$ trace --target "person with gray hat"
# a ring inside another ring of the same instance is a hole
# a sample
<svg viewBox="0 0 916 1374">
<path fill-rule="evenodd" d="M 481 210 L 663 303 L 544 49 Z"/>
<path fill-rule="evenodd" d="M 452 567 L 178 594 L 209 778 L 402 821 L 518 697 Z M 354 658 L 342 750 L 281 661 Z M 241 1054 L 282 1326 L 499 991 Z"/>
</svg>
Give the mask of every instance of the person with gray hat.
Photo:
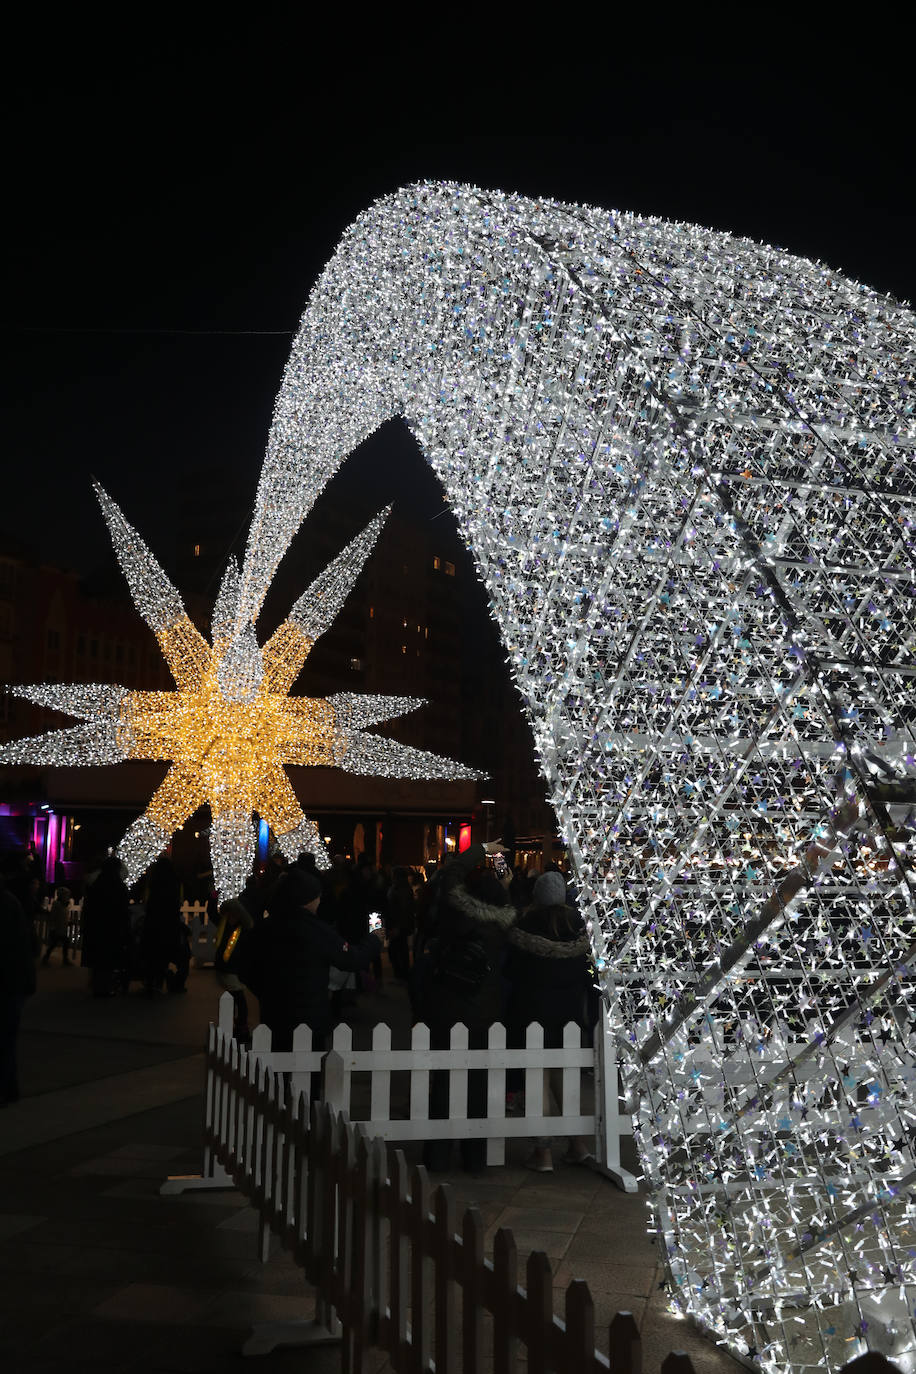
<svg viewBox="0 0 916 1374">
<path fill-rule="evenodd" d="M 508 1045 L 523 1048 L 529 1023 L 539 1022 L 545 1030 L 545 1048 L 561 1048 L 564 1025 L 572 1021 L 586 1031 L 594 1025 L 590 969 L 591 952 L 587 934 L 579 914 L 567 904 L 566 880 L 559 871 L 544 872 L 534 883 L 531 905 L 510 932 L 503 973 L 509 985 L 506 1016 Z M 552 1172 L 551 1136 L 535 1138 L 533 1151 L 525 1166 L 539 1172 Z M 558 1114 L 562 1089 L 561 1070 L 544 1070 L 544 1102 L 551 1114 Z M 570 1140 L 564 1163 L 585 1164 L 593 1158 L 588 1142 L 577 1137 Z"/>
</svg>

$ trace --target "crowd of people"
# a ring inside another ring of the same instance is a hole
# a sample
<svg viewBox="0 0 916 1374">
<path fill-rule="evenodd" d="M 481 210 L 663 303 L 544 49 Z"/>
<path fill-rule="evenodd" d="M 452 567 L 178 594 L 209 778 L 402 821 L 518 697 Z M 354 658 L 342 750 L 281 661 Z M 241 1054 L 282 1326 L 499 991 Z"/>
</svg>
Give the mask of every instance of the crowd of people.
<svg viewBox="0 0 916 1374">
<path fill-rule="evenodd" d="M 414 1021 L 429 1025 L 432 1049 L 448 1049 L 452 1027 L 461 1022 L 468 1027 L 470 1048 L 485 1048 L 490 1025 L 505 1023 L 510 1047 L 524 1046 L 527 1025 L 536 1020 L 544 1027 L 547 1048 L 560 1047 L 564 1025 L 573 1020 L 589 1037 L 598 1016 L 589 941 L 564 876 L 554 865 L 541 875 L 514 872 L 476 843 L 432 874 L 403 867 L 379 869 L 363 854 L 354 864 L 337 855 L 330 870 L 319 871 L 310 853 L 289 864 L 278 853 L 249 881 L 240 897 L 219 904 L 212 893 L 209 915 L 216 922 L 215 965 L 219 984 L 233 995 L 235 1036 L 243 1044 L 250 1044 L 251 996 L 257 998 L 260 1020 L 271 1028 L 274 1048 L 290 1050 L 297 1025 L 311 1026 L 314 1046 L 322 1049 L 350 999 L 382 980 L 382 928 L 392 976 L 407 986 Z M 111 997 L 137 979 L 146 995 L 184 990 L 190 961 L 189 936 L 181 915 L 182 887 L 172 862 L 165 854 L 154 863 L 133 903 L 117 856 L 111 855 L 90 875 L 83 892 L 81 958 L 94 997 Z M 69 964 L 69 888 L 59 885 L 46 912 L 39 879 L 27 862 L 8 877 L 0 895 L 2 911 L 0 1101 L 16 1100 L 14 1039 L 24 1001 L 35 989 L 36 916 L 44 918 L 47 934 L 43 965 L 59 947 L 62 965 Z M 486 1072 L 469 1071 L 467 1113 L 470 1119 L 486 1115 Z M 430 1117 L 444 1117 L 448 1110 L 448 1075 L 433 1073 L 430 1088 Z M 460 1141 L 462 1166 L 471 1171 L 484 1167 L 487 1141 L 481 1138 Z M 451 1142 L 436 1140 L 424 1147 L 424 1163 L 435 1171 L 449 1167 Z M 546 1137 L 534 1141 L 528 1167 L 545 1172 L 553 1169 L 552 1141 Z M 571 1139 L 564 1159 L 575 1164 L 590 1159 L 587 1142 Z M 559 1071 L 545 1071 L 545 1102 L 555 1114 Z M 522 1073 L 509 1071 L 509 1104 L 521 1091 Z"/>
</svg>

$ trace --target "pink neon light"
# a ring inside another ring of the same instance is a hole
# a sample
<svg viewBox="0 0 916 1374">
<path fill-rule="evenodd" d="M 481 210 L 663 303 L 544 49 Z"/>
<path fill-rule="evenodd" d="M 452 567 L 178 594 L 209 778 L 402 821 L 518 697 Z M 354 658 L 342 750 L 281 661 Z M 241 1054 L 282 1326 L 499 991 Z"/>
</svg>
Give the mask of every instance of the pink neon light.
<svg viewBox="0 0 916 1374">
<path fill-rule="evenodd" d="M 53 813 L 48 813 L 48 819 L 45 878 L 48 883 L 53 883 L 55 879 L 57 861 L 59 849 L 60 825 L 60 817 Z"/>
</svg>

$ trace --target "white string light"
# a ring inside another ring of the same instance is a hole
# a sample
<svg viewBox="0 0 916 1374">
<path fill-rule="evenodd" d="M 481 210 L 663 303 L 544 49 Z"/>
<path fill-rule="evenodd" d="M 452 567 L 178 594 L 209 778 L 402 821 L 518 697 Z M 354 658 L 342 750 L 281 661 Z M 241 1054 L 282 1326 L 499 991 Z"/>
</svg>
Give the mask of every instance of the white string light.
<svg viewBox="0 0 916 1374">
<path fill-rule="evenodd" d="M 695 226 L 445 184 L 412 186 L 371 206 L 346 232 L 311 294 L 278 397 L 241 579 L 238 630 L 252 622 L 294 531 L 344 457 L 387 418 L 403 415 L 443 485 L 488 590 L 581 894 L 624 1056 L 624 1076 L 676 1303 L 735 1351 L 773 1370 L 838 1367 L 867 1346 L 887 1350 L 904 1370 L 916 1368 L 916 1232 L 910 1216 L 916 1191 L 916 999 L 913 988 L 916 609 L 913 379 L 916 337 L 911 311 L 824 267 L 773 248 Z"/>
</svg>

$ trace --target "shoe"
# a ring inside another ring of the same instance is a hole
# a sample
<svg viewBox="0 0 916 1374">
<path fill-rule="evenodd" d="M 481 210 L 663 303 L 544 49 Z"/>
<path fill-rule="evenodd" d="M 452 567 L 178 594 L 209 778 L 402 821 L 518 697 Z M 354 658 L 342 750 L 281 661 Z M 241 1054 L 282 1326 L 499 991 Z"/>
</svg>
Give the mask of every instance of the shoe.
<svg viewBox="0 0 916 1374">
<path fill-rule="evenodd" d="M 535 1154 L 531 1154 L 523 1163 L 523 1167 L 532 1171 L 540 1173 L 549 1173 L 554 1171 L 552 1162 L 543 1159 Z"/>
<path fill-rule="evenodd" d="M 578 1156 L 568 1150 L 561 1159 L 564 1164 L 571 1165 L 586 1166 L 595 1162 L 595 1157 L 590 1151 Z"/>
</svg>

